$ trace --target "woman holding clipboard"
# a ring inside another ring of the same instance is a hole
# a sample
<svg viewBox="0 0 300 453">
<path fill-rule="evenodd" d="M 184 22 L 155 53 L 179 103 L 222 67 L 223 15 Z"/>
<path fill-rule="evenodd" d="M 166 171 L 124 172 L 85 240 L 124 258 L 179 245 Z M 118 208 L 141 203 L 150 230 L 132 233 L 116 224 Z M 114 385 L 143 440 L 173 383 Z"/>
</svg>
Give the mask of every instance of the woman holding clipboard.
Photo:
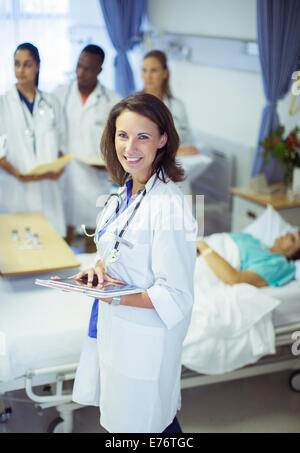
<svg viewBox="0 0 300 453">
<path fill-rule="evenodd" d="M 63 171 L 56 173 L 50 172 L 40 175 L 25 175 L 37 165 L 57 159 L 63 148 L 63 119 L 59 103 L 53 95 L 39 91 L 38 85 L 40 66 L 40 59 L 38 49 L 30 43 L 25 43 L 18 46 L 14 54 L 14 67 L 17 83 L 4 95 L 0 97 L 0 184 L 3 192 L 0 197 L 0 213 L 15 213 L 33 211 L 41 211 L 49 220 L 62 237 L 66 234 L 64 213 L 59 183 L 58 179 Z"/>
<path fill-rule="evenodd" d="M 193 301 L 193 279 L 195 260 L 196 223 L 184 202 L 182 193 L 174 183 L 183 180 L 183 170 L 175 161 L 179 140 L 170 112 L 163 102 L 151 94 L 137 94 L 123 100 L 114 106 L 109 115 L 101 141 L 101 151 L 111 177 L 120 187 L 118 194 L 108 202 L 98 221 L 95 236 L 99 259 L 95 267 L 81 272 L 73 277 L 79 280 L 87 278 L 90 285 L 96 274 L 99 288 L 103 283 L 110 282 L 116 284 L 123 282 L 143 289 L 139 293 L 95 300 L 90 320 L 89 335 L 83 349 L 74 385 L 73 398 L 77 403 L 100 406 L 102 426 L 109 432 L 181 432 L 175 415 L 180 406 L 181 353 L 182 345 L 189 323 Z"/>
</svg>

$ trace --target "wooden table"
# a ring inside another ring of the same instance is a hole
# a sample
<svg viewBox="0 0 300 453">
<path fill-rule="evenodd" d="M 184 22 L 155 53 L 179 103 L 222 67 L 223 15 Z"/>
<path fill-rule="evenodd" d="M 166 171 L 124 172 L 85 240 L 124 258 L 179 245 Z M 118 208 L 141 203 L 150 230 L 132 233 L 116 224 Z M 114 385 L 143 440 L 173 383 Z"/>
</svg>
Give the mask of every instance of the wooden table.
<svg viewBox="0 0 300 453">
<path fill-rule="evenodd" d="M 0 273 L 3 275 L 14 275 L 79 267 L 80 263 L 64 239 L 61 238 L 54 228 L 41 212 L 29 212 L 31 213 L 8 214 L 0 214 Z M 40 246 L 42 247 L 31 248 L 33 241 L 26 241 L 26 228 L 30 228 L 32 234 L 38 233 Z M 14 242 L 12 232 L 14 230 L 18 231 L 19 240 Z"/>
</svg>

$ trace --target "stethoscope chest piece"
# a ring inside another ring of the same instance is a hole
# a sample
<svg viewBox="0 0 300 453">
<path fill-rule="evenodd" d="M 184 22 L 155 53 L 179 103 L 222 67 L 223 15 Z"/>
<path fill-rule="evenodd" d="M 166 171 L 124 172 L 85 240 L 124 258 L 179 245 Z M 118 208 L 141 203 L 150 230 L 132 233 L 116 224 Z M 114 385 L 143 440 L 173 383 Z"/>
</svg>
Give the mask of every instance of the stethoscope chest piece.
<svg viewBox="0 0 300 453">
<path fill-rule="evenodd" d="M 29 138 L 33 138 L 34 137 L 34 133 L 33 130 L 32 130 L 28 128 L 26 128 L 25 131 L 25 136 Z"/>
<path fill-rule="evenodd" d="M 112 263 L 113 263 L 117 261 L 118 261 L 120 254 L 120 250 L 115 248 L 110 252 L 109 256 L 108 261 Z"/>
</svg>

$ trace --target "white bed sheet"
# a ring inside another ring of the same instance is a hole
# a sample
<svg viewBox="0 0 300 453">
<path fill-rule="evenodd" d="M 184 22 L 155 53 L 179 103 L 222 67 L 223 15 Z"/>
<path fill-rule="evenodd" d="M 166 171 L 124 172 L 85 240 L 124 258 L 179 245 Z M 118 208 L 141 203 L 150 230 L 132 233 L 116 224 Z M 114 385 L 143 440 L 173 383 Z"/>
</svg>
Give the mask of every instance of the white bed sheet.
<svg viewBox="0 0 300 453">
<path fill-rule="evenodd" d="M 300 281 L 293 281 L 286 285 L 281 287 L 269 287 L 261 288 L 260 291 L 276 298 L 280 300 L 281 303 L 277 306 L 273 312 L 273 322 L 276 327 L 291 323 L 300 322 Z"/>
<path fill-rule="evenodd" d="M 10 277 L 0 277 L 0 331 L 4 340 L 0 354 L 0 381 L 9 381 L 21 377 L 31 368 L 40 368 L 74 363 L 78 362 L 84 339 L 87 335 L 89 319 L 93 298 L 81 295 L 72 294 L 34 285 L 35 278 L 47 278 L 55 272 L 49 274 L 31 274 L 26 276 Z M 77 256 L 83 268 L 91 266 L 95 261 L 95 254 L 83 254 Z M 77 269 L 68 269 L 54 274 L 68 276 L 78 271 Z"/>
</svg>

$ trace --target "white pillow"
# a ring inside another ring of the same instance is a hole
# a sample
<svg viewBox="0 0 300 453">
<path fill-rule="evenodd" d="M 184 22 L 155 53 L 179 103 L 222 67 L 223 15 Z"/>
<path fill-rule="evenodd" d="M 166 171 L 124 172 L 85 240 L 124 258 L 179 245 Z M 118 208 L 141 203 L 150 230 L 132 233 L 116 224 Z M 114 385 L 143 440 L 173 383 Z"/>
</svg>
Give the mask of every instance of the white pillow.
<svg viewBox="0 0 300 453">
<path fill-rule="evenodd" d="M 270 248 L 273 244 L 275 239 L 280 236 L 285 234 L 288 232 L 293 232 L 298 230 L 300 226 L 294 226 L 285 221 L 275 209 L 269 204 L 262 214 L 244 229 L 243 232 L 248 233 L 260 240 Z M 300 280 L 300 260 L 295 261 L 296 268 L 296 272 L 295 279 Z"/>
<path fill-rule="evenodd" d="M 248 233 L 260 240 L 270 248 L 273 244 L 275 239 L 280 236 L 285 234 L 288 232 L 294 232 L 298 230 L 300 226 L 294 226 L 286 222 L 274 208 L 269 204 L 262 214 L 244 229 L 243 232 Z"/>
</svg>

